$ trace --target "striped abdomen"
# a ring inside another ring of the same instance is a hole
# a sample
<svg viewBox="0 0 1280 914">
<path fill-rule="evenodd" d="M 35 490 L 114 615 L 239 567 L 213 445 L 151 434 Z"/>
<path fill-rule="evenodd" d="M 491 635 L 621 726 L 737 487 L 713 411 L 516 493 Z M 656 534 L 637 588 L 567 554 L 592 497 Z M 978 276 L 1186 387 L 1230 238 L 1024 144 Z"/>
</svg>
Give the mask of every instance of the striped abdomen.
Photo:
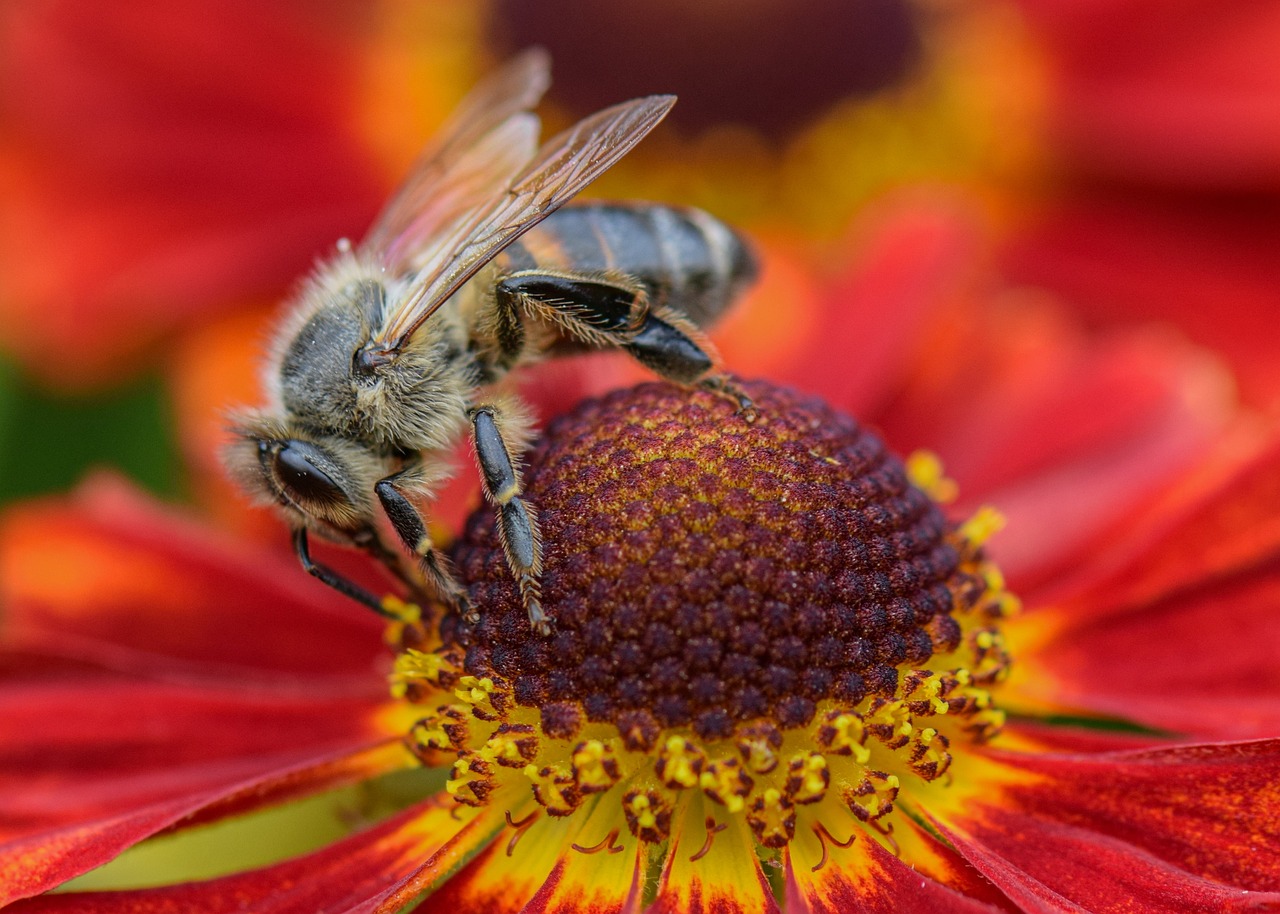
<svg viewBox="0 0 1280 914">
<path fill-rule="evenodd" d="M 504 272 L 542 268 L 588 272 L 619 270 L 642 282 L 653 305 L 674 307 L 702 328 L 712 325 L 756 274 L 756 261 L 742 239 L 727 226 L 700 210 L 647 203 L 591 203 L 562 207 L 499 255 Z"/>
</svg>

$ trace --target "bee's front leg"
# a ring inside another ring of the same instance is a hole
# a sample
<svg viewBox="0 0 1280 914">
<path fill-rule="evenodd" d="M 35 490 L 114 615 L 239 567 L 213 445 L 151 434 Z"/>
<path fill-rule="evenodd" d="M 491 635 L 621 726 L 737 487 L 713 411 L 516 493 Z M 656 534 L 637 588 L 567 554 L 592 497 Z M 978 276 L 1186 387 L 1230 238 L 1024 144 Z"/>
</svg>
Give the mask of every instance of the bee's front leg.
<svg viewBox="0 0 1280 914">
<path fill-rule="evenodd" d="M 398 616 L 388 610 L 380 599 L 358 584 L 328 566 L 314 560 L 311 555 L 307 527 L 299 526 L 293 530 L 292 543 L 296 554 L 306 572 L 331 588 L 371 609 L 376 613 L 388 619 L 397 620 Z"/>
<path fill-rule="evenodd" d="M 464 590 L 434 547 L 422 516 L 400 487 L 413 477 L 414 469 L 409 468 L 380 480 L 374 488 L 384 511 L 402 542 L 418 559 L 426 580 L 434 595 L 454 609 L 470 622 L 477 620 Z"/>
<path fill-rule="evenodd" d="M 540 635 L 550 635 L 552 619 L 542 610 L 540 599 L 541 543 L 536 514 L 521 497 L 521 480 L 507 441 L 525 438 L 525 424 L 522 416 L 514 410 L 508 413 L 496 405 L 486 404 L 472 408 L 469 412 L 473 434 L 473 443 L 481 472 L 486 497 L 498 510 L 498 533 L 509 565 L 515 578 L 532 627 Z"/>
</svg>

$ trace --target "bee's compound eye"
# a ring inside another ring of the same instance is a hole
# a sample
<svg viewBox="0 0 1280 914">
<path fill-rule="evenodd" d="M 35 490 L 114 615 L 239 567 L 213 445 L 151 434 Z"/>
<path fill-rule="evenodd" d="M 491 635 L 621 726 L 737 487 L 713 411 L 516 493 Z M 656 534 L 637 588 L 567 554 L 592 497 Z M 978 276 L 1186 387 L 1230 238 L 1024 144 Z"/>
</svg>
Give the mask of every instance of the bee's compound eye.
<svg viewBox="0 0 1280 914">
<path fill-rule="evenodd" d="M 314 449 L 300 442 L 288 442 L 274 455 L 275 471 L 280 483 L 301 499 L 308 502 L 332 504 L 347 501 L 346 495 L 340 486 L 326 473 L 316 466 Z"/>
</svg>

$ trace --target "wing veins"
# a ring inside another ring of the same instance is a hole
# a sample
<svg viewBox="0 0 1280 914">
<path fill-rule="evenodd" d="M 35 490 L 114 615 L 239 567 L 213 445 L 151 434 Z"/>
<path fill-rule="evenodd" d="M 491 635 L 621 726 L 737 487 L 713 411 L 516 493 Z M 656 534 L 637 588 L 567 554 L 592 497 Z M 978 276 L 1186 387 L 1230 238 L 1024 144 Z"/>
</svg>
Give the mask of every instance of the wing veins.
<svg viewBox="0 0 1280 914">
<path fill-rule="evenodd" d="M 428 263 L 423 263 L 418 287 L 398 308 L 371 344 L 388 353 L 402 348 L 414 331 L 469 279 L 504 248 L 556 210 L 615 163 L 660 122 L 675 101 L 672 96 L 650 96 L 614 106 L 589 117 L 548 141 L 514 176 L 507 179 L 505 189 L 486 198 L 451 222 L 443 243 L 434 246 Z"/>
</svg>

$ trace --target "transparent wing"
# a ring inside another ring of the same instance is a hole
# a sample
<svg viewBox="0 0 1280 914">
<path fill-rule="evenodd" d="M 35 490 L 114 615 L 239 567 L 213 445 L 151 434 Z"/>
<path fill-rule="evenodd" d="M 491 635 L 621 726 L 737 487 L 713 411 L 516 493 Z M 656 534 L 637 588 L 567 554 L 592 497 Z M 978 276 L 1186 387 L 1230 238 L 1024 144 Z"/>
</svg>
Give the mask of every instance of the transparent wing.
<svg viewBox="0 0 1280 914">
<path fill-rule="evenodd" d="M 499 179 L 486 180 L 478 168 L 472 168 L 469 154 L 457 170 L 474 178 L 472 189 L 458 197 L 470 197 L 474 205 L 462 211 L 424 251 L 414 292 L 398 307 L 369 347 L 390 353 L 400 349 L 411 334 L 454 292 L 507 245 L 557 209 L 625 155 L 660 122 L 675 102 L 674 96 L 649 96 L 612 107 L 590 116 L 546 143 L 533 157 Z M 483 155 L 497 154 L 499 150 L 484 150 Z M 485 188 L 483 197 L 474 190 Z"/>
<path fill-rule="evenodd" d="M 382 211 L 360 246 L 394 271 L 408 263 L 452 221 L 474 205 L 475 198 L 491 188 L 479 186 L 484 179 L 501 187 L 504 175 L 514 174 L 535 154 L 539 122 L 529 111 L 536 106 L 550 84 L 550 58 L 544 50 L 536 48 L 524 51 L 475 87 L 419 156 L 408 177 Z"/>
</svg>

